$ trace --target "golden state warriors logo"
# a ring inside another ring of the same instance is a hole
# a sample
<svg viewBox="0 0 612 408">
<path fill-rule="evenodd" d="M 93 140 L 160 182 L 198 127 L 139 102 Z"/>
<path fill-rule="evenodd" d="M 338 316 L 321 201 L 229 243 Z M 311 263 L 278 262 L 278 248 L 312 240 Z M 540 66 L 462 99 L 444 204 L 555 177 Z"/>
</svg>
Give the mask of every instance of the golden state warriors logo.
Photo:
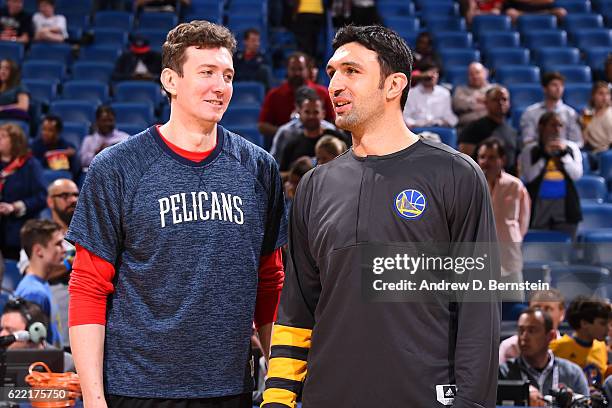
<svg viewBox="0 0 612 408">
<path fill-rule="evenodd" d="M 399 216 L 405 219 L 419 219 L 426 208 L 426 197 L 420 192 L 413 189 L 407 189 L 398 194 L 395 199 L 395 209 Z"/>
</svg>

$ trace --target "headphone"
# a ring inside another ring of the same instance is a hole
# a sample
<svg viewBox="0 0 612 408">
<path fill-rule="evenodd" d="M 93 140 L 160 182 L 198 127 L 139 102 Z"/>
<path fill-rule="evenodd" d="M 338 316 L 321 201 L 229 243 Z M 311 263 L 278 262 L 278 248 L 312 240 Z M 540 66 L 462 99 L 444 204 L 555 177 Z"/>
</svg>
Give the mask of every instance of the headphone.
<svg viewBox="0 0 612 408">
<path fill-rule="evenodd" d="M 17 311 L 22 315 L 26 322 L 26 326 L 25 330 L 29 332 L 30 336 L 30 340 L 34 343 L 39 343 L 47 338 L 47 330 L 44 323 L 34 320 L 28 308 L 28 304 L 32 303 L 21 297 L 15 297 L 7 302 L 4 308 L 4 313 L 11 311 Z"/>
</svg>

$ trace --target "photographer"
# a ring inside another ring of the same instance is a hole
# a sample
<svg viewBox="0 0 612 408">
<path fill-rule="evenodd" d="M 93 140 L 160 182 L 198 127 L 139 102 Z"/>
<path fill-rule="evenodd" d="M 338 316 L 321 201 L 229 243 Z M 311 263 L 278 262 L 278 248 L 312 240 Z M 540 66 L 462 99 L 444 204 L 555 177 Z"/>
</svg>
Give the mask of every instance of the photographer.
<svg viewBox="0 0 612 408">
<path fill-rule="evenodd" d="M 519 163 L 523 179 L 527 186 L 532 202 L 532 207 L 530 229 L 554 230 L 561 231 L 575 237 L 578 222 L 582 220 L 579 198 L 575 186 L 574 181 L 580 178 L 583 173 L 581 152 L 575 142 L 560 139 L 560 132 L 564 125 L 558 115 L 553 112 L 546 112 L 540 118 L 538 124 L 539 141 L 526 145 L 519 157 Z"/>
<path fill-rule="evenodd" d="M 518 341 L 520 352 L 519 357 L 508 361 L 499 367 L 499 379 L 512 380 L 524 380 L 530 382 L 530 406 L 545 406 L 543 395 L 549 394 L 551 389 L 568 388 L 579 394 L 589 396 L 589 388 L 585 377 L 579 366 L 565 359 L 557 357 L 548 349 L 549 344 L 556 336 L 556 331 L 553 327 L 552 319 L 548 313 L 540 309 L 529 308 L 521 313 L 518 322 Z"/>
</svg>

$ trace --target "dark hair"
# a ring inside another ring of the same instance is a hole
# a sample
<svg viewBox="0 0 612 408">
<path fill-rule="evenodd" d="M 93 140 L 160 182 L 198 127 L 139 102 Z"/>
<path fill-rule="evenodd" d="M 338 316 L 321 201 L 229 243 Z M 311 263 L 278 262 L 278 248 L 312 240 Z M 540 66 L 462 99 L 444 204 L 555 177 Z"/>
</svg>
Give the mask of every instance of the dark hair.
<svg viewBox="0 0 612 408">
<path fill-rule="evenodd" d="M 574 330 L 580 330 L 582 320 L 593 323 L 596 318 L 610 319 L 610 305 L 601 299 L 581 295 L 572 300 L 566 313 L 567 321 Z"/>
<path fill-rule="evenodd" d="M 95 113 L 96 119 L 99 119 L 100 118 L 102 114 L 106 113 L 111 115 L 114 117 L 115 117 L 115 113 L 113 109 L 108 105 L 100 105 L 96 110 L 96 115 Z"/>
<path fill-rule="evenodd" d="M 298 51 L 294 52 L 292 52 L 287 58 L 286 62 L 287 66 L 291 60 L 296 59 L 301 59 L 303 58 L 307 66 L 308 66 L 308 62 L 310 58 L 308 54 Z"/>
<path fill-rule="evenodd" d="M 539 118 L 538 123 L 538 128 L 544 126 L 550 122 L 551 120 L 556 119 L 554 118 L 560 119 L 558 114 L 554 112 L 550 111 L 552 112 L 546 112 Z"/>
<path fill-rule="evenodd" d="M 46 3 L 52 5 L 50 6 L 55 6 L 55 0 L 38 0 L 37 3 L 39 6 L 42 3 Z"/>
<path fill-rule="evenodd" d="M 43 122 L 45 121 L 49 121 L 54 123 L 57 132 L 60 133 L 63 129 L 63 122 L 61 118 L 59 116 L 55 115 L 47 115 L 43 118 Z"/>
<path fill-rule="evenodd" d="M 313 89 L 307 86 L 300 86 L 295 92 L 295 103 L 298 108 L 302 106 L 303 102 L 306 100 L 314 101 L 321 100 L 317 92 Z"/>
<path fill-rule="evenodd" d="M 51 239 L 54 233 L 61 230 L 61 227 L 53 221 L 46 219 L 29 219 L 23 226 L 20 231 L 21 246 L 25 251 L 28 257 L 32 257 L 32 249 L 35 244 L 46 246 Z"/>
<path fill-rule="evenodd" d="M 519 315 L 519 320 L 523 313 L 537 318 L 536 314 L 541 314 L 543 320 L 545 331 L 546 333 L 550 332 L 553 328 L 553 322 L 551 317 L 549 313 L 545 311 L 538 308 L 528 307 L 522 311 Z"/>
<path fill-rule="evenodd" d="M 16 62 L 10 59 L 4 59 L 0 60 L 0 63 L 5 62 L 9 64 L 10 69 L 10 73 L 8 78 L 6 82 L 0 84 L 0 91 L 3 92 L 7 90 L 11 89 L 17 86 L 20 82 L 20 71 L 19 67 Z"/>
<path fill-rule="evenodd" d="M 289 173 L 301 179 L 307 172 L 313 168 L 312 161 L 309 157 L 303 156 L 294 161 L 290 166 Z"/>
<path fill-rule="evenodd" d="M 541 79 L 541 83 L 543 87 L 549 86 L 547 85 L 554 80 L 559 80 L 565 83 L 565 78 L 561 73 L 554 71 L 552 72 L 548 72 L 543 75 Z"/>
<path fill-rule="evenodd" d="M 559 290 L 555 288 L 550 288 L 552 289 L 536 291 L 532 293 L 529 302 L 556 302 L 560 304 L 561 309 L 565 309 L 565 298 Z"/>
<path fill-rule="evenodd" d="M 183 67 L 186 57 L 186 49 L 192 46 L 203 49 L 220 48 L 226 48 L 232 55 L 235 51 L 236 47 L 236 41 L 230 30 L 222 26 L 202 20 L 195 20 L 190 22 L 180 24 L 171 30 L 168 34 L 162 48 L 162 69 L 169 68 L 176 72 L 181 78 L 183 74 Z M 166 92 L 168 98 L 172 98 L 170 94 Z"/>
<path fill-rule="evenodd" d="M 486 99 L 490 98 L 493 94 L 498 92 L 505 91 L 509 94 L 509 92 L 507 88 L 503 86 L 499 85 L 492 85 L 485 93 L 485 97 Z"/>
<path fill-rule="evenodd" d="M 23 130 L 19 125 L 15 123 L 10 122 L 0 125 L 0 129 L 6 131 L 9 137 L 11 144 L 11 159 L 14 159 L 25 156 L 29 150 L 28 141 L 26 136 Z"/>
<path fill-rule="evenodd" d="M 259 30 L 257 28 L 251 27 L 244 31 L 243 35 L 243 39 L 246 40 L 248 39 L 251 34 L 254 34 L 259 36 L 261 35 Z"/>
<path fill-rule="evenodd" d="M 379 88 L 383 88 L 385 79 L 390 75 L 394 73 L 400 72 L 406 75 L 408 84 L 403 91 L 400 101 L 400 106 L 403 111 L 407 99 L 410 86 L 410 80 L 412 72 L 414 60 L 411 50 L 403 39 L 394 31 L 384 27 L 376 25 L 372 26 L 356 26 L 350 25 L 340 29 L 337 33 L 332 44 L 334 51 L 340 47 L 348 43 L 355 42 L 376 53 L 380 68 L 380 77 Z"/>
<path fill-rule="evenodd" d="M 506 150 L 505 145 L 503 141 L 496 137 L 492 136 L 487 138 L 478 144 L 475 150 L 474 149 L 476 157 L 481 147 L 491 148 L 496 150 L 499 158 L 506 158 Z"/>
<path fill-rule="evenodd" d="M 6 303 L 2 312 L 2 315 L 13 312 L 19 313 L 24 319 L 26 323 L 26 330 L 28 329 L 29 325 L 35 322 L 39 322 L 43 324 L 48 331 L 49 324 L 49 317 L 44 313 L 39 305 L 33 302 L 18 297 L 10 300 Z"/>
</svg>

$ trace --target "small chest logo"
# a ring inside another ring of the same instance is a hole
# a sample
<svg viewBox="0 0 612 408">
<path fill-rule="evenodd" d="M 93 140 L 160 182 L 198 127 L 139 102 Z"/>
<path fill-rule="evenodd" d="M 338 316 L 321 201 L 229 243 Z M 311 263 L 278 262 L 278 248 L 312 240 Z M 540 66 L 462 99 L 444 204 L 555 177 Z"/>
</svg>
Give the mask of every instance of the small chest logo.
<svg viewBox="0 0 612 408">
<path fill-rule="evenodd" d="M 417 219 L 421 217 L 426 208 L 426 197 L 420 191 L 413 189 L 408 189 L 399 193 L 395 198 L 395 208 L 398 215 L 405 219 Z"/>
</svg>

